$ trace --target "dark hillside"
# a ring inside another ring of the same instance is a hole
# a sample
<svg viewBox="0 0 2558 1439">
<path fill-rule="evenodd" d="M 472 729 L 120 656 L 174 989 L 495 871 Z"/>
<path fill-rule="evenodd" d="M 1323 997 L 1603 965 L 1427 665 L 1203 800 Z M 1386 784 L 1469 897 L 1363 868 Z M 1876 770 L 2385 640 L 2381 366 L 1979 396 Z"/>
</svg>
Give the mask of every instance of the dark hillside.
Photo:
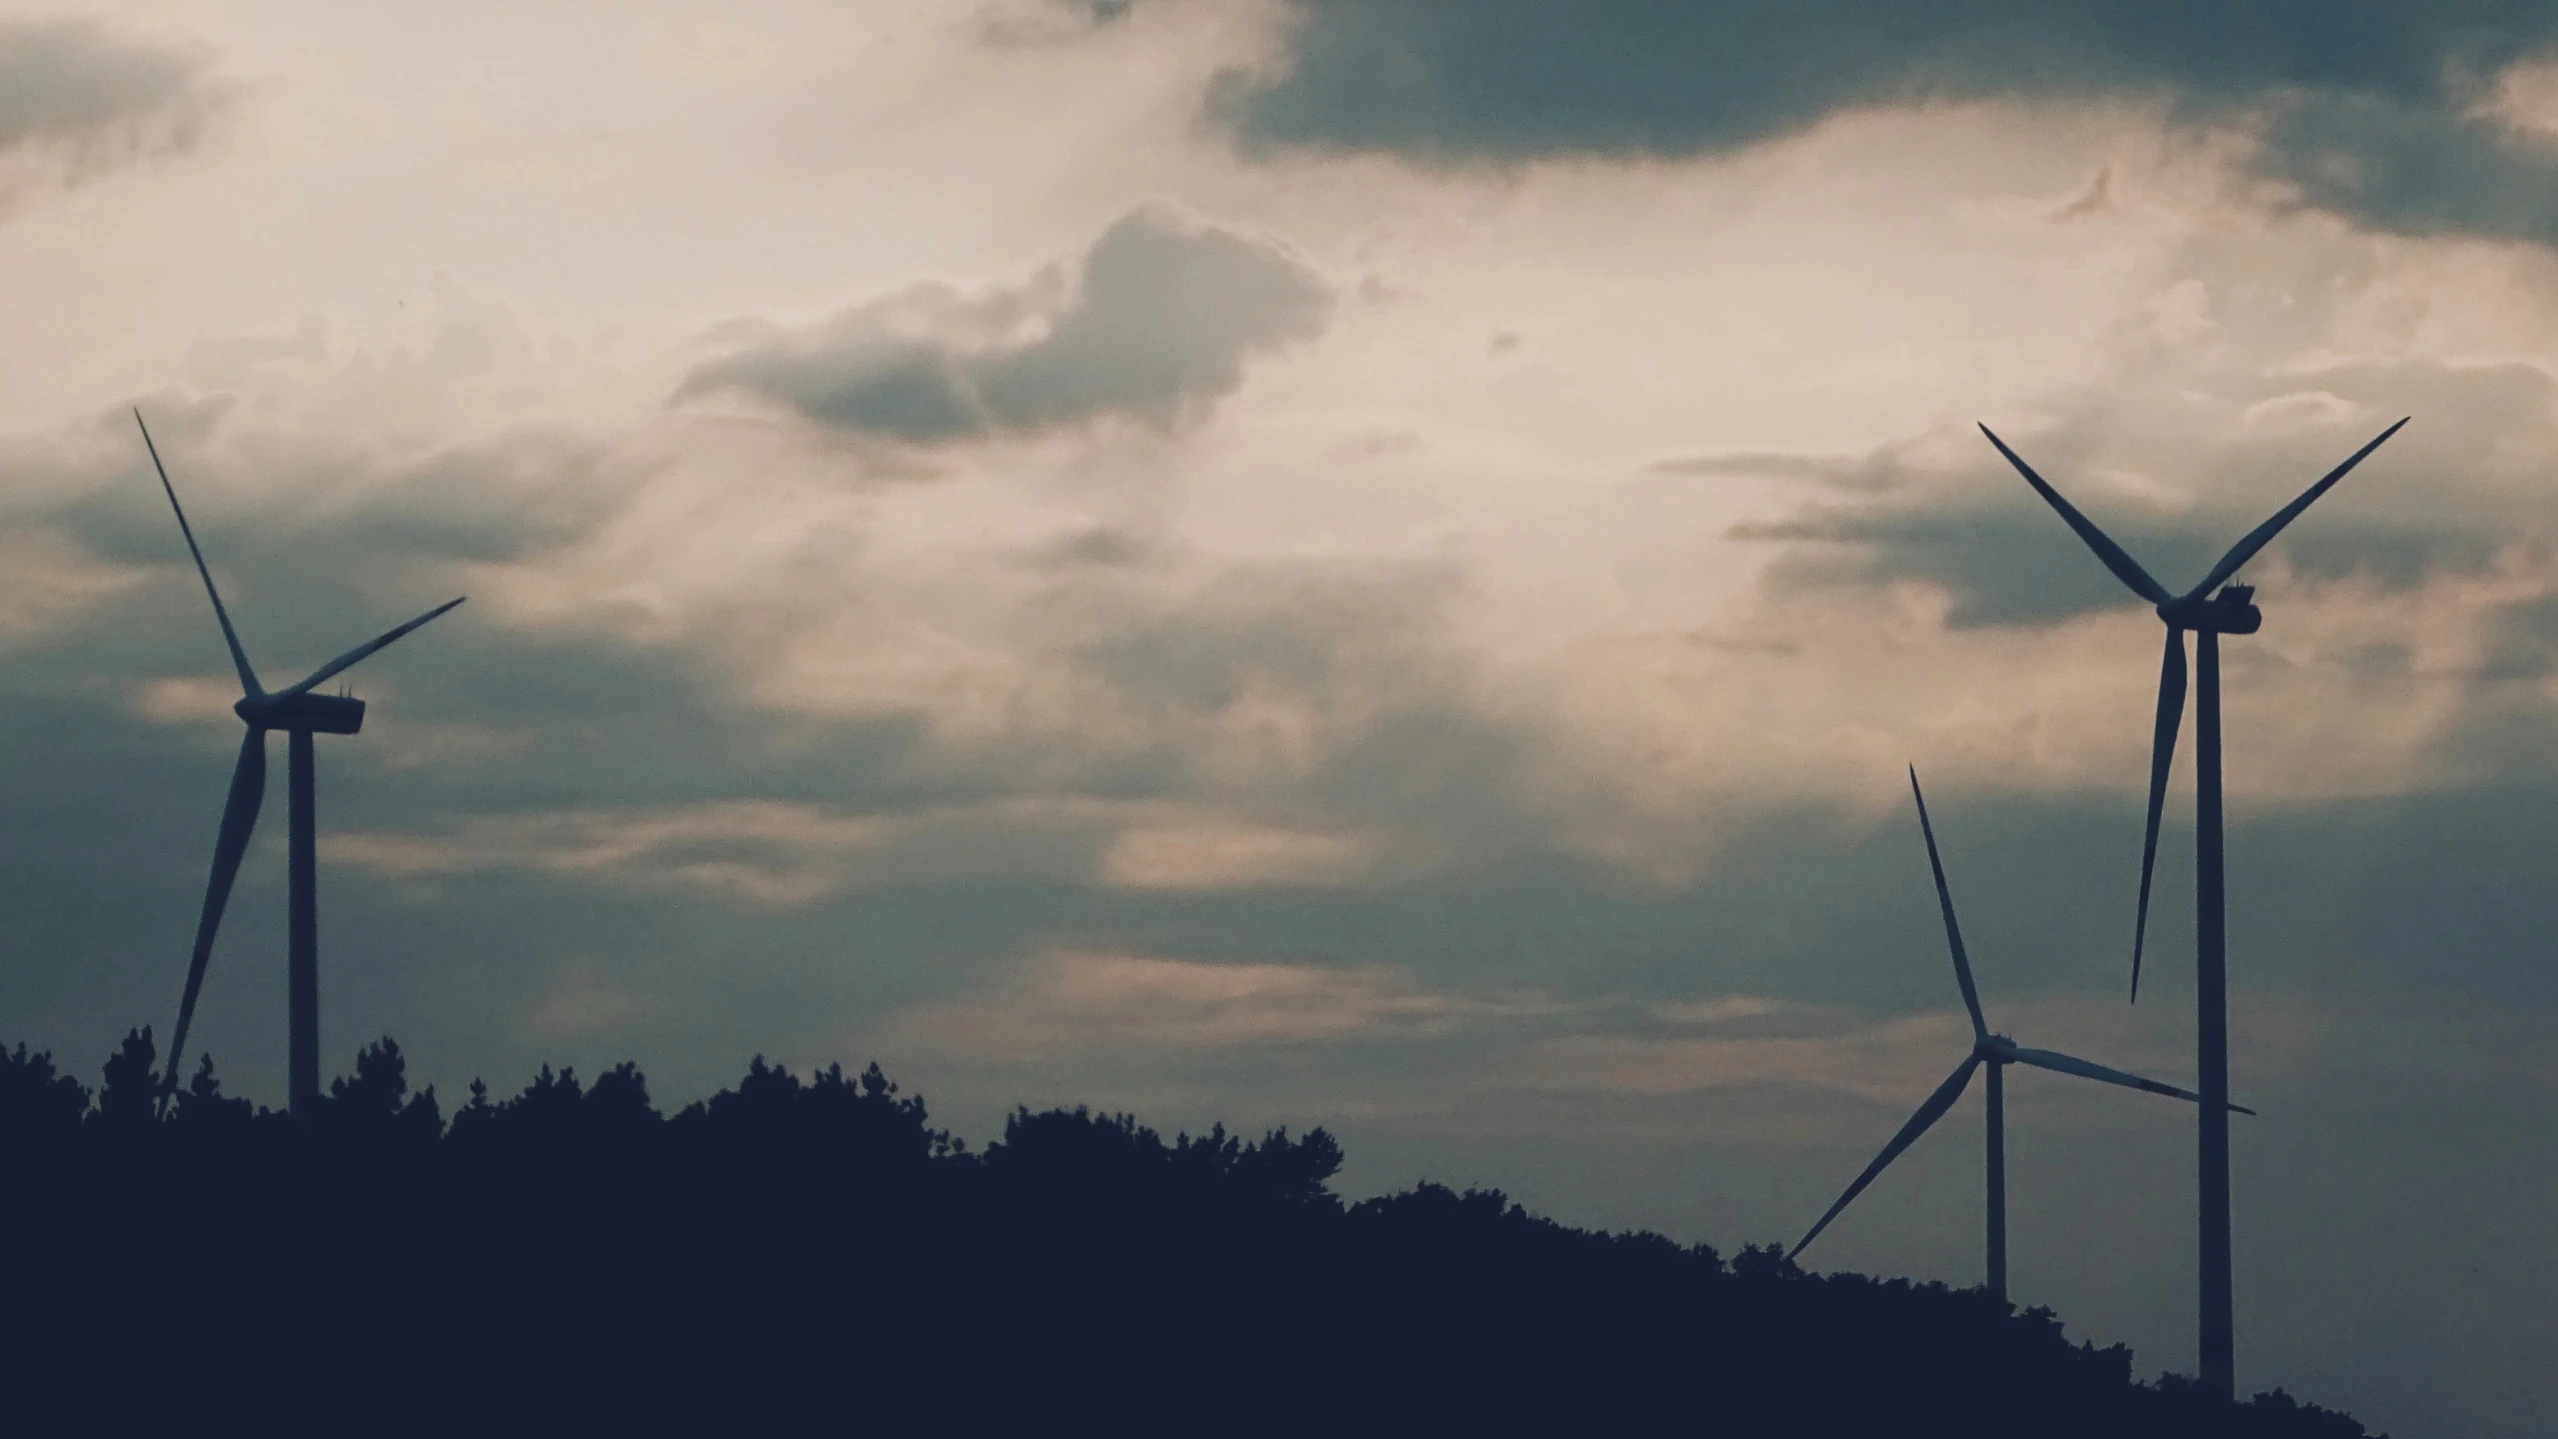
<svg viewBox="0 0 2558 1439">
<path fill-rule="evenodd" d="M 1016 1112 L 1000 1141 L 971 1152 L 877 1071 L 796 1076 L 758 1061 L 736 1087 L 665 1117 L 629 1065 L 584 1082 L 550 1070 L 504 1101 L 478 1087 L 447 1120 L 433 1093 L 410 1094 L 394 1044 L 370 1046 L 308 1126 L 222 1096 L 207 1064 L 164 1114 L 155 1106 L 149 1038 L 134 1035 L 93 1096 L 40 1055 L 0 1053 L 0 1215 L 9 1237 L 6 1406 L 36 1433 L 179 1427 L 696 1432 L 1066 1429 L 1137 1433 L 1354 1432 L 2213 1435 L 2349 1439 L 2361 1425 L 2275 1394 L 2232 1409 L 2132 1380 L 2129 1351 L 2071 1344 L 2048 1311 L 2013 1312 L 1977 1292 L 1795 1271 L 1767 1248 L 1724 1257 L 1652 1235 L 1595 1234 L 1531 1216 L 1496 1193 L 1422 1188 L 1346 1206 L 1328 1190 L 1341 1153 L 1327 1133 L 1163 1137 L 1126 1116 Z"/>
</svg>

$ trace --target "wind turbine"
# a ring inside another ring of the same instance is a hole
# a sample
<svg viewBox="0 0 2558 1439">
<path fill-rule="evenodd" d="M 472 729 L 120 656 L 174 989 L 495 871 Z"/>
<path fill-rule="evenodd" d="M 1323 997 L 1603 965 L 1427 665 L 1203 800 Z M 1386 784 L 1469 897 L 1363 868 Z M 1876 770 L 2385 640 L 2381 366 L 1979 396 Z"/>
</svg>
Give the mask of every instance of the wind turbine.
<svg viewBox="0 0 2558 1439">
<path fill-rule="evenodd" d="M 163 1083 L 174 1090 L 186 1039 L 222 914 L 264 798 L 267 732 L 281 729 L 289 735 L 288 821 L 289 926 L 288 930 L 289 1110 L 297 1117 L 308 1117 L 319 1094 L 313 734 L 355 734 L 361 727 L 366 704 L 349 696 L 313 693 L 314 688 L 463 602 L 458 597 L 340 656 L 288 688 L 272 693 L 263 690 L 238 638 L 138 409 L 134 415 L 214 610 L 244 693 L 232 708 L 247 727 L 223 814 Z"/>
<path fill-rule="evenodd" d="M 1959 1100 L 1977 1069 L 1987 1066 L 1986 1143 L 1987 1171 L 1987 1286 L 2002 1302 L 2006 1296 L 2003 1068 L 2010 1064 L 2023 1064 L 2192 1101 L 2202 1098 L 2195 1093 L 2056 1052 L 2019 1046 L 2009 1037 L 1992 1033 L 1986 1025 L 1914 766 L 1910 775 L 1956 976 L 1976 1038 L 1971 1052 L 1790 1252 L 1789 1260 L 1802 1252 L 1889 1164 L 1921 1136 Z"/>
<path fill-rule="evenodd" d="M 2409 421 L 2401 418 L 2231 548 L 2195 587 L 2181 595 L 2171 594 L 1983 424 L 1981 431 L 2120 581 L 2153 606 L 2167 629 L 2155 724 L 2135 941 L 2132 993 L 2136 999 L 2150 885 L 2163 802 L 2185 697 L 2187 670 L 2183 636 L 2189 629 L 2197 635 L 2197 1006 L 2198 1082 L 2200 1086 L 2200 1366 L 2203 1385 L 2226 1399 L 2235 1393 L 2228 1154 L 2224 864 L 2218 636 L 2255 633 L 2263 623 L 2250 586 L 2230 585 L 2212 594 L 2303 511 Z"/>
</svg>

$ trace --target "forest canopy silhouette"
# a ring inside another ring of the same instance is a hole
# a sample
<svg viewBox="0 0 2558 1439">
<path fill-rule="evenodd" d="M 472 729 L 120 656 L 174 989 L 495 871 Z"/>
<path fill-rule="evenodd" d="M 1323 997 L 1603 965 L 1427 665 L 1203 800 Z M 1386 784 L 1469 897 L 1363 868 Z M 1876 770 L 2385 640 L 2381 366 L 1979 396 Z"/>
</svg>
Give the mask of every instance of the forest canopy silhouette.
<svg viewBox="0 0 2558 1439">
<path fill-rule="evenodd" d="M 735 1086 L 666 1115 L 630 1063 L 585 1080 L 549 1067 L 504 1099 L 478 1081 L 448 1117 L 433 1089 L 411 1090 L 396 1042 L 368 1044 L 305 1123 L 223 1093 L 210 1056 L 169 1088 L 148 1029 L 128 1034 L 93 1092 L 44 1053 L 0 1049 L 0 1216 L 10 1240 L 6 1346 L 20 1418 L 94 1430 L 158 1419 L 293 1426 L 718 1429 L 786 1422 L 835 1428 L 1107 1425 L 1121 1432 L 1685 1430 L 1713 1434 L 1933 1433 L 2000 1425 L 2082 1436 L 2214 1435 L 2352 1439 L 2360 1423 L 2277 1392 L 2229 1407 L 2174 1375 L 2136 1383 L 2129 1349 L 2070 1342 L 2048 1309 L 2015 1310 L 1982 1291 L 1798 1270 L 1772 1245 L 1722 1254 L 1648 1233 L 1593 1233 L 1530 1214 L 1498 1192 L 1431 1185 L 1348 1204 L 1330 1188 L 1343 1152 L 1326 1131 L 1164 1136 L 1128 1115 L 1018 1109 L 982 1149 L 949 1134 L 877 1067 L 797 1075 L 756 1058 Z"/>
</svg>

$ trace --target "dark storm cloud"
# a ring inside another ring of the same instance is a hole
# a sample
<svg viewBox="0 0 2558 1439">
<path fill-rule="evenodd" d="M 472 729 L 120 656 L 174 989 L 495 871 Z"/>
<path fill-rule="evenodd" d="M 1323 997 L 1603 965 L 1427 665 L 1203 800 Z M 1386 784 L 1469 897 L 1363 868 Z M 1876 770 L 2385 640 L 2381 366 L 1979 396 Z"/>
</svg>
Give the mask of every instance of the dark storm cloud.
<svg viewBox="0 0 2558 1439">
<path fill-rule="evenodd" d="M 1450 160 L 1505 160 L 1598 153 L 1700 154 L 1728 150 L 1788 133 L 1839 110 L 1933 98 L 2155 91 L 2202 105 L 2246 104 L 2296 89 L 2367 95 L 2409 104 L 2440 101 L 2458 70 L 2485 73 L 2558 36 L 2558 18 L 2494 0 L 2434 4 L 2382 0 L 2309 7 L 2281 0 L 2247 0 L 2211 7 L 1992 0 L 1894 4 L 1879 0 L 1750 0 L 1707 10 L 1676 0 L 1426 0 L 1387 6 L 1356 0 L 1288 0 L 1294 22 L 1282 69 L 1263 80 L 1236 73 L 1220 99 L 1226 116 L 1249 140 L 1330 148 L 1388 150 Z"/>
<path fill-rule="evenodd" d="M 210 57 L 200 48 L 159 43 L 125 36 L 89 19 L 0 19 L 0 158 L 13 166 L 40 161 L 71 182 L 133 162 L 192 149 L 233 98 L 233 90 L 210 76 Z"/>
<path fill-rule="evenodd" d="M 1070 293 L 1052 274 L 1027 287 L 968 297 L 941 285 L 922 287 L 796 331 L 759 323 L 730 327 L 735 349 L 694 369 L 678 395 L 736 389 L 777 401 L 828 427 L 923 446 L 1045 430 L 1112 414 L 1171 425 L 1238 387 L 1247 359 L 1319 335 L 1330 310 L 1330 290 L 1304 263 L 1274 243 L 1146 208 L 1127 215 L 1101 236 L 1084 258 Z"/>
<path fill-rule="evenodd" d="M 1953 627 L 2047 623 L 2088 611 L 2127 603 L 2124 591 L 2028 493 L 2024 500 L 1973 493 L 1956 502 L 1862 510 L 1818 509 L 1779 522 L 1736 525 L 1730 538 L 1791 546 L 1768 580 L 1780 589 L 1877 588 L 1914 579 L 1944 590 L 1954 601 L 1946 622 Z M 2101 524 L 2157 575 L 2197 573 L 2209 563 L 2205 540 L 2143 518 L 2128 523 L 2110 512 Z"/>
<path fill-rule="evenodd" d="M 2046 624 L 2093 610 L 2138 603 L 2021 483 L 2012 496 L 1993 490 L 1888 507 L 1810 509 L 1784 521 L 1736 526 L 1731 538 L 1794 546 L 1769 577 L 1781 589 L 1876 588 L 1913 580 L 1944 590 L 1954 601 L 1945 621 L 1954 628 Z M 2476 524 L 2324 523 L 2285 537 L 2283 552 L 2295 576 L 2322 581 L 2362 574 L 2402 592 L 2443 571 L 2475 572 L 2493 557 L 2505 534 L 2483 515 Z M 2174 516 L 2087 504 L 2081 507 L 2101 512 L 2103 529 L 2173 591 L 2189 584 L 2263 516 L 2218 503 L 2199 513 Z"/>
<path fill-rule="evenodd" d="M 249 581 L 309 563 L 296 558 L 307 535 L 356 545 L 370 566 L 340 571 L 350 579 L 395 561 L 498 562 L 534 559 L 584 535 L 626 496 L 633 478 L 610 468 L 593 440 L 556 429 L 527 427 L 442 445 L 411 455 L 387 455 L 341 446 L 253 437 L 246 444 L 264 452 L 246 461 L 283 487 L 247 510 L 217 492 L 205 495 L 208 521 L 233 549 Z M 125 483 L 85 489 L 51 516 L 93 552 L 122 563 L 160 563 L 168 558 L 171 522 L 162 500 L 156 513 Z M 183 500 L 231 473 L 242 459 L 229 459 L 211 472 L 182 446 L 206 433 L 206 424 L 176 404 L 156 404 L 145 408 Z M 128 415 L 114 438 L 141 449 Z M 220 408 L 204 406 L 206 418 L 219 420 Z M 159 499 L 154 485 L 141 498 Z"/>
<path fill-rule="evenodd" d="M 1287 0 L 1292 25 L 1275 69 L 1227 72 L 1211 94 L 1211 113 L 1248 147 L 1391 153 L 1434 165 L 1494 164 L 1582 156 L 1684 157 L 1725 153 L 1796 132 L 1840 111 L 1942 100 L 2120 95 L 2166 98 L 2185 119 L 2266 119 L 2265 174 L 2294 184 L 2306 200 L 2393 230 L 2459 229 L 2545 240 L 2558 234 L 2558 155 L 2468 116 L 2487 76 L 2558 41 L 2558 19 L 2541 6 L 2377 0 L 2314 6 L 2271 0 L 2204 6 L 2026 0 L 1899 4 L 1883 0 L 1756 0 L 1707 8 L 1674 0 Z"/>
<path fill-rule="evenodd" d="M 2558 238 L 2558 149 L 2544 137 L 2521 137 L 2488 120 L 2464 115 L 2444 101 L 2411 104 L 2394 97 L 2360 94 L 2320 94 L 2300 97 L 2275 107 L 2258 165 L 2262 173 L 2293 188 L 2303 203 L 2352 217 L 2375 228 L 2411 234 L 2461 233 L 2547 243 Z"/>
</svg>

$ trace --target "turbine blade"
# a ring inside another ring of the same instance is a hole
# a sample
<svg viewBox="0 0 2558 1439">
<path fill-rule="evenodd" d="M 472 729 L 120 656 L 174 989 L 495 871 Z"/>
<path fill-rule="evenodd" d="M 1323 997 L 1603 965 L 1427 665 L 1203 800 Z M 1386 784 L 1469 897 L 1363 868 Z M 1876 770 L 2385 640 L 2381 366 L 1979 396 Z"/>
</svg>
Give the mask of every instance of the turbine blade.
<svg viewBox="0 0 2558 1439">
<path fill-rule="evenodd" d="M 2187 689 L 2187 666 L 2183 630 L 2170 625 L 2167 630 L 2158 695 L 2136 923 L 2136 934 L 2130 995 L 2136 1004 L 2145 941 L 2146 913 L 2151 891 L 2156 849 L 2163 807 Z"/>
<path fill-rule="evenodd" d="M 181 1072 L 180 1061 L 209 958 L 236 874 L 258 817 L 265 786 L 265 731 L 251 726 L 244 739 L 225 806 L 176 1026 L 172 1035 L 164 1083 L 173 1090 Z"/>
<path fill-rule="evenodd" d="M 262 691 L 217 590 L 166 472 L 137 407 L 134 414 L 149 452 L 208 594 L 246 696 L 259 696 Z"/>
<path fill-rule="evenodd" d="M 2015 1061 L 2062 1073 L 2070 1074 L 2199 1103 L 2201 1098 L 2199 1094 L 2070 1056 L 2050 1051 L 2020 1047 L 2009 1047 L 2004 1052 Z M 2237 1112 L 2254 1115 L 2253 1109 L 2231 1103 L 2227 1107 Z"/>
<path fill-rule="evenodd" d="M 1862 1174 L 1857 1178 L 1786 1257 L 1790 1260 L 1801 1253 L 1855 1197 L 1862 1192 L 1894 1158 L 1904 1151 L 1957 1101 L 1981 1060 L 1976 1049 L 1924 1103 Z"/>
<path fill-rule="evenodd" d="M 298 683 L 279 693 L 278 698 L 287 698 L 307 692 L 316 685 L 336 675 L 464 602 L 464 597 L 453 600 L 401 625 L 329 662 Z"/>
<path fill-rule="evenodd" d="M 1911 782 L 1918 809 L 1957 978 L 1977 1038 L 1986 1037 L 1988 1032 L 1981 1008 L 1923 797 L 1913 765 L 1910 769 Z"/>
<path fill-rule="evenodd" d="M 2126 552 L 2085 517 L 1983 424 L 1979 426 L 1985 436 L 2096 554 L 2105 565 L 2134 592 L 2154 604 L 2166 603 L 2173 597 Z"/>
<path fill-rule="evenodd" d="M 2393 424 L 2334 469 L 2287 506 L 2232 547 L 2186 598 L 2195 598 L 2206 595 L 2234 574 L 2311 504 L 2406 424 L 2411 417 L 2406 417 Z"/>
</svg>

